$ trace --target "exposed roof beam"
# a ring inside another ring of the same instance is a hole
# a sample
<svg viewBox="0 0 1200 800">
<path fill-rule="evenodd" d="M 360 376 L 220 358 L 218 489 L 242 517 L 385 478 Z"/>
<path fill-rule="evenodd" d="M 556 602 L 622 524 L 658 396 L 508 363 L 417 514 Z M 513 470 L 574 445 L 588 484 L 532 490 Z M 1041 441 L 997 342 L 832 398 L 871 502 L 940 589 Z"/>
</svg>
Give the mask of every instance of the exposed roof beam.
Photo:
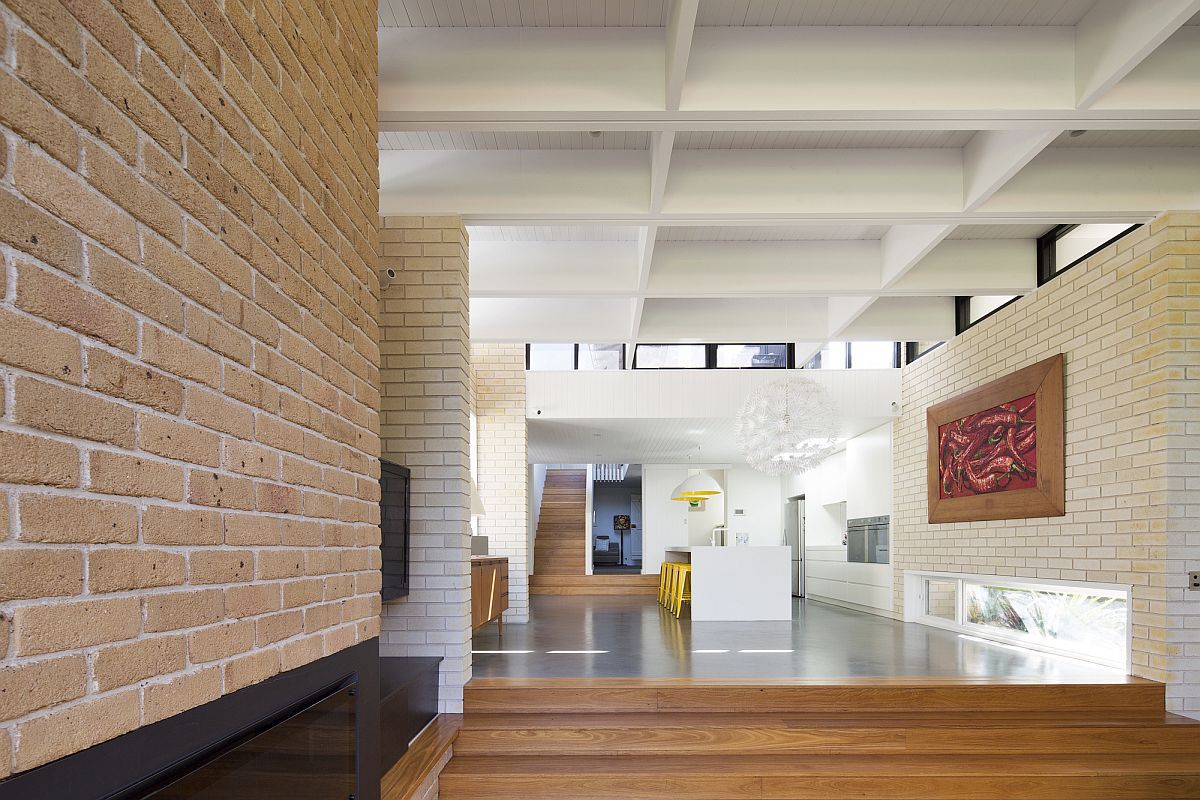
<svg viewBox="0 0 1200 800">
<path fill-rule="evenodd" d="M 827 323 L 829 340 L 835 340 L 878 299 L 874 296 L 838 296 L 829 298 Z"/>
<path fill-rule="evenodd" d="M 629 335 L 631 339 L 637 340 L 640 334 L 645 302 L 645 292 L 649 279 L 658 232 L 658 225 L 651 224 L 644 227 L 639 231 L 638 246 L 638 261 L 637 294 L 633 299 L 632 304 Z"/>
<path fill-rule="evenodd" d="M 1062 131 L 1058 129 L 1044 130 L 1008 130 L 979 131 L 963 148 L 964 194 L 964 208 L 969 211 L 976 208 L 990 197 L 1043 150 L 1053 142 Z"/>
<path fill-rule="evenodd" d="M 881 243 L 881 259 L 880 282 L 883 287 L 890 286 L 900 279 L 941 242 L 953 229 L 954 225 L 909 225 L 893 226 L 884 237 Z"/>
<path fill-rule="evenodd" d="M 672 0 L 671 11 L 666 33 L 666 109 L 671 110 L 679 110 L 692 43 L 699 4 L 699 0 Z"/>
<path fill-rule="evenodd" d="M 380 156 L 382 213 L 389 214 L 457 212 L 476 225 L 485 220 L 575 219 L 604 224 L 647 225 L 742 221 L 759 224 L 783 221 L 839 220 L 844 223 L 948 224 L 999 219 L 1061 222 L 1142 220 L 1168 207 L 1191 208 L 1200 204 L 1200 164 L 1192 147 L 1049 147 L 973 211 L 963 211 L 963 159 L 954 148 L 788 150 L 676 150 L 670 157 L 670 180 L 665 182 L 661 214 L 650 211 L 651 167 L 643 151 L 599 150 L 481 151 L 383 151 Z"/>
<path fill-rule="evenodd" d="M 1093 6 L 1075 28 L 1075 77 L 1077 106 L 1086 109 L 1113 87 L 1186 22 L 1200 11 L 1200 0 L 1142 0 L 1136 3 L 1125 0 L 1101 0 Z"/>
<path fill-rule="evenodd" d="M 1035 239 L 952 239 L 941 242 L 901 278 L 885 288 L 880 282 L 881 248 L 880 240 L 811 240 L 776 242 L 730 241 L 658 241 L 649 283 L 640 289 L 633 280 L 634 242 L 480 242 L 472 246 L 471 294 L 477 297 L 631 297 L 636 299 L 729 297 L 902 296 L 1022 293 L 1036 286 Z"/>
<path fill-rule="evenodd" d="M 656 131 L 651 134 L 650 157 L 650 184 L 649 207 L 652 214 L 661 212 L 666 189 L 675 138 L 675 131 Z"/>
<path fill-rule="evenodd" d="M 380 131 L 491 131 L 506 132 L 529 131 L 682 131 L 689 130 L 744 131 L 766 130 L 789 131 L 928 130 L 1045 130 L 1049 129 L 1134 130 L 1200 130 L 1200 110 L 1147 109 L 1089 110 L 1038 109 L 943 112 L 934 109 L 905 111 L 875 108 L 858 111 L 685 111 L 639 110 L 593 111 L 571 110 L 546 111 L 485 109 L 444 111 L 384 110 L 380 112 Z"/>
<path fill-rule="evenodd" d="M 558 213 L 481 211 L 461 214 L 466 224 L 474 226 L 556 226 L 578 224 L 623 227 L 633 227 L 653 224 L 663 227 L 752 226 L 792 226 L 810 224 L 866 225 L 965 224 L 977 225 L 1038 224 L 1048 225 L 1117 222 L 1142 223 L 1161 213 L 1161 209 L 1098 208 L 1093 203 L 1091 208 L 1033 211 L 929 213 L 907 213 L 899 211 L 872 214 L 719 213 L 705 214 L 634 214 L 568 212 Z M 384 211 L 385 215 L 404 213 L 397 211 Z"/>
<path fill-rule="evenodd" d="M 976 129 L 1023 127 L 1040 119 L 1043 127 L 1087 127 L 1080 122 L 1106 117 L 1082 111 L 1141 62 L 1162 70 L 1157 79 L 1196 85 L 1187 63 L 1153 51 L 1198 7 L 1199 0 L 1103 0 L 1076 30 L 1068 27 L 895 27 L 797 27 L 695 28 L 693 46 L 686 48 L 689 11 L 694 13 L 696 0 L 676 0 L 667 43 L 661 29 L 599 28 L 384 29 L 380 34 L 381 63 L 379 112 L 382 128 L 464 124 L 573 125 L 577 129 L 630 125 L 634 128 L 733 125 L 791 120 L 832 127 L 854 121 L 907 120 L 937 128 Z M 1136 96 L 1114 116 L 1120 120 L 1197 118 L 1187 103 L 1137 103 Z M 680 94 L 684 111 L 676 110 L 668 92 Z"/>
</svg>

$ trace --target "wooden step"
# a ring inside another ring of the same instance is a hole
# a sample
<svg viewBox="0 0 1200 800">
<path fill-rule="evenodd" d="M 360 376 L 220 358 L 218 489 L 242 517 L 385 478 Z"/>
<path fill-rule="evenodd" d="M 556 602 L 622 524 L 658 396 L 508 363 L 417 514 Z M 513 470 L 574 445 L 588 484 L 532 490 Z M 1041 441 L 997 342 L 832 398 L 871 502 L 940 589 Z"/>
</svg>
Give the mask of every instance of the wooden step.
<svg viewBox="0 0 1200 800">
<path fill-rule="evenodd" d="M 1185 798 L 1200 797 L 1200 760 L 1171 755 L 1138 753 L 1088 755 L 929 755 L 814 755 L 799 759 L 792 756 L 624 756 L 456 756 L 441 774 L 439 787 L 442 800 L 488 797 L 497 800 L 545 798 L 652 800 L 675 796 L 707 800 L 766 797 L 775 800 L 810 800 L 848 797 L 896 800 L 929 800 L 933 798 L 972 798 L 976 800 L 1067 800 Z"/>
<path fill-rule="evenodd" d="M 549 575 L 536 573 L 530 576 L 529 590 L 532 595 L 576 596 L 597 595 L 620 596 L 650 596 L 658 593 L 658 575 L 623 574 L 609 575 Z"/>
<path fill-rule="evenodd" d="M 778 680 L 749 685 L 744 681 L 703 681 L 604 679 L 475 679 L 464 688 L 466 712 L 553 713 L 594 712 L 720 712 L 732 709 L 778 713 L 799 712 L 991 711 L 996 712 L 1097 711 L 1163 713 L 1165 708 L 1165 685 L 1133 678 L 1118 677 L 1107 683 L 972 682 L 937 678 L 870 678 L 829 681 Z"/>
<path fill-rule="evenodd" d="M 1174 753 L 1200 756 L 1200 723 L 1173 715 L 1131 715 L 1127 714 L 958 712 L 859 714 L 752 714 L 730 713 L 698 714 L 666 712 L 648 718 L 646 714 L 467 714 L 455 750 L 461 755 L 645 755 L 899 753 L 915 754 L 1084 753 Z"/>
<path fill-rule="evenodd" d="M 579 578 L 566 578 L 543 576 L 531 576 L 530 585 L 573 585 L 583 580 L 592 585 L 628 586 L 627 587 L 650 585 L 657 589 L 659 579 L 659 575 L 625 574 L 596 574 Z"/>
<path fill-rule="evenodd" d="M 634 596 L 642 597 L 656 596 L 658 586 L 652 587 L 595 586 L 584 584 L 582 585 L 556 586 L 530 586 L 529 591 L 530 595 L 549 596 Z M 551 575 L 545 577 L 561 577 Z"/>
</svg>

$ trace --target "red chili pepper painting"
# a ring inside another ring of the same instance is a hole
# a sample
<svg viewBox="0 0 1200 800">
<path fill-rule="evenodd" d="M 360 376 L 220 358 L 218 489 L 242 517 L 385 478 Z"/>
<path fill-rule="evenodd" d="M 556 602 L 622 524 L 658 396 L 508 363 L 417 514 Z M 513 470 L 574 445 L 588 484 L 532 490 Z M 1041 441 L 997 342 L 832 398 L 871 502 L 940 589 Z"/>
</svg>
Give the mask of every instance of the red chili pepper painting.
<svg viewBox="0 0 1200 800">
<path fill-rule="evenodd" d="M 942 499 L 1005 492 L 1037 486 L 1037 412 L 1036 394 L 1030 394 L 1015 400 L 963 417 L 938 427 L 940 494 Z"/>
</svg>

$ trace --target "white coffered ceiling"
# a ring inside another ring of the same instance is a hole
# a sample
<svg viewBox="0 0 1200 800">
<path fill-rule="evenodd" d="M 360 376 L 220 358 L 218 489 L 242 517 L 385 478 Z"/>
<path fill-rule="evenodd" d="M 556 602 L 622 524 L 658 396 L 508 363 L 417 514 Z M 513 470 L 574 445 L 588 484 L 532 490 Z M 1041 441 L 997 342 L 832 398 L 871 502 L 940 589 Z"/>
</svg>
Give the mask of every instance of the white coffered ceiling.
<svg viewBox="0 0 1200 800">
<path fill-rule="evenodd" d="M 471 231 L 472 336 L 502 341 L 790 340 L 817 343 L 838 337 L 921 340 L 952 335 L 954 295 L 1023 293 L 1035 286 L 1034 238 L 1060 222 L 1142 222 L 1166 208 L 1200 207 L 1200 0 L 772 0 L 381 0 L 380 7 L 381 206 L 384 213 L 462 213 Z"/>
</svg>

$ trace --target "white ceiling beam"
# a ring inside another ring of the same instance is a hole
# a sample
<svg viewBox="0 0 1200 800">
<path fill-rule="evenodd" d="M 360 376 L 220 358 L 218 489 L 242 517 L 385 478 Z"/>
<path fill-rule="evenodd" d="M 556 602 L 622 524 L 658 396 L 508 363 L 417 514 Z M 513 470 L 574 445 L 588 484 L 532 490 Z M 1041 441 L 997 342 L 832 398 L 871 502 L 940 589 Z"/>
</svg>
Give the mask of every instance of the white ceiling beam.
<svg viewBox="0 0 1200 800">
<path fill-rule="evenodd" d="M 635 242 L 498 242 L 480 241 L 471 246 L 471 296 L 496 298 L 619 297 L 632 299 L 746 297 L 908 296 L 1016 293 L 1035 286 L 1034 239 L 944 240 L 898 280 L 884 288 L 881 283 L 881 242 L 877 240 L 813 240 L 778 242 L 730 241 L 658 241 L 654 251 L 654 262 L 647 285 L 641 286 L 635 279 L 638 256 Z"/>
<path fill-rule="evenodd" d="M 1075 99 L 1077 107 L 1088 108 L 1126 76 L 1193 16 L 1200 12 L 1200 0 L 1140 0 L 1136 3 L 1125 0 L 1099 0 L 1075 28 Z"/>
<path fill-rule="evenodd" d="M 674 148 L 675 132 L 671 131 L 657 131 L 651 133 L 651 142 L 649 151 L 650 163 L 650 177 L 649 206 L 651 213 L 661 213 Z"/>
<path fill-rule="evenodd" d="M 627 228 L 653 224 L 662 227 L 758 226 L 839 225 L 963 225 L 1041 225 L 1127 222 L 1131 224 L 1144 222 L 1162 212 L 1160 208 L 1130 211 L 1128 203 L 1113 203 L 1111 210 L 1090 202 L 1085 209 L 1082 197 L 1073 193 L 1062 200 L 1062 207 L 1056 209 L 992 211 L 988 208 L 973 212 L 916 213 L 895 210 L 888 212 L 869 214 L 764 213 L 651 214 L 645 213 L 565 212 L 557 213 L 496 211 L 463 213 L 466 224 L 474 226 L 556 226 L 583 224 Z M 384 210 L 385 215 L 403 212 Z"/>
<path fill-rule="evenodd" d="M 665 85 L 666 107 L 669 111 L 679 109 L 689 59 L 691 51 L 699 0 L 672 0 L 670 16 L 666 32 L 666 80 Z"/>
<path fill-rule="evenodd" d="M 912 130 L 946 131 L 1078 129 L 1101 130 L 1200 130 L 1200 111 L 1161 106 L 1142 108 L 1125 104 L 1117 107 L 1082 110 L 1051 109 L 981 110 L 948 112 L 935 109 L 900 110 L 883 108 L 854 111 L 752 110 L 715 111 L 611 110 L 607 111 L 475 110 L 439 111 L 401 110 L 380 110 L 380 131 L 483 131 L 510 132 L 533 131 L 677 131 L 700 130 L 727 131 L 815 131 Z M 1176 76 L 1179 92 L 1197 83 L 1188 76 Z"/>
<path fill-rule="evenodd" d="M 675 45 L 664 45 L 662 29 L 595 28 L 385 29 L 380 33 L 380 129 L 491 130 L 811 129 L 818 130 L 894 128 L 975 130 L 1035 127 L 1092 127 L 1108 119 L 1115 126 L 1196 121 L 1197 111 L 1176 104 L 1103 113 L 1077 107 L 1075 31 L 1068 27 L 789 27 L 695 28 L 692 47 L 684 47 L 687 25 L 673 28 Z M 1080 26 L 1080 65 L 1090 78 L 1087 96 L 1111 85 L 1153 50 L 1180 17 L 1179 9 L 1194 8 L 1198 0 L 1150 0 L 1134 3 L 1106 0 L 1104 6 L 1129 6 L 1132 20 L 1118 13 L 1115 21 L 1095 11 L 1091 26 Z M 696 0 L 679 0 L 680 23 Z M 1200 77 L 1186 72 L 1177 78 L 1196 86 Z M 668 88 L 683 92 L 677 111 Z"/>
<path fill-rule="evenodd" d="M 639 338 L 644 314 L 645 300 L 645 291 L 648 284 L 658 233 L 658 225 L 651 224 L 641 228 L 638 235 L 637 249 L 638 253 L 637 294 L 632 300 L 629 333 L 629 338 L 635 341 Z"/>
<path fill-rule="evenodd" d="M 877 296 L 840 296 L 828 298 L 827 322 L 828 340 L 835 340 L 877 300 Z"/>
<path fill-rule="evenodd" d="M 981 214 L 1001 214 L 1081 216 L 1096 212 L 1118 216 L 1130 214 L 1151 218 L 1163 209 L 1200 207 L 1200 159 L 1195 148 L 1122 148 L 1068 147 L 1048 147 L 977 209 Z"/>
<path fill-rule="evenodd" d="M 977 208 L 1048 146 L 1062 133 L 1059 129 L 1025 130 L 981 131 L 975 134 L 963 149 L 964 207 L 968 211 Z"/>
<path fill-rule="evenodd" d="M 929 225 L 990 222 L 1096 222 L 1143 221 L 1168 208 L 1193 208 L 1200 204 L 1200 162 L 1193 147 L 1048 147 L 976 209 L 963 210 L 963 167 L 959 150 L 947 148 L 794 150 L 677 150 L 672 154 L 661 214 L 649 211 L 650 168 L 644 153 L 636 151 L 387 151 L 380 154 L 381 209 L 384 214 L 460 212 L 470 224 L 533 224 L 534 220 L 619 225 L 781 224 L 837 220 L 839 224 Z"/>
<path fill-rule="evenodd" d="M 881 241 L 881 256 L 880 283 L 882 287 L 889 287 L 901 278 L 953 231 L 954 225 L 932 225 L 905 225 L 893 226 Z"/>
</svg>

